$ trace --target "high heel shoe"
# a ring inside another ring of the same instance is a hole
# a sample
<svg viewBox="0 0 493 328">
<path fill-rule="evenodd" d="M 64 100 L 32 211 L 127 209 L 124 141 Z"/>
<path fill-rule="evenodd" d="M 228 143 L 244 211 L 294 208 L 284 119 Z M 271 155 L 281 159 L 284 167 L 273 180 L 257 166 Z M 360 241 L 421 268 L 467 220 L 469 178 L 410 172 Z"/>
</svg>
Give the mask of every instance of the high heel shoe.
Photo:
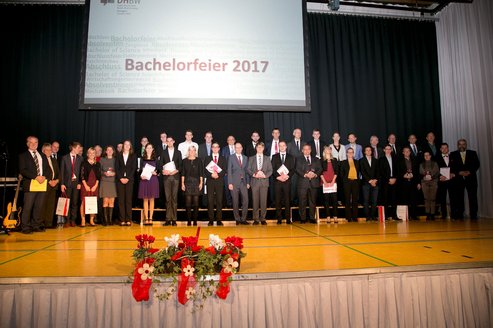
<svg viewBox="0 0 493 328">
<path fill-rule="evenodd" d="M 191 226 L 192 224 L 191 225 L 191 220 L 188 220 L 187 222 L 187 226 Z"/>
</svg>

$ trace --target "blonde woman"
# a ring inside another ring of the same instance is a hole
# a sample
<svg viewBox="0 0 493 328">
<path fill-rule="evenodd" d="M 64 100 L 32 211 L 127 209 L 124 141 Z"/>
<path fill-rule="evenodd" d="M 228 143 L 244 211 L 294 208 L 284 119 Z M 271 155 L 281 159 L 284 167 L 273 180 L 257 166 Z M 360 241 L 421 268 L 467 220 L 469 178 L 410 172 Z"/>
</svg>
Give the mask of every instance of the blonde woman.
<svg viewBox="0 0 493 328">
<path fill-rule="evenodd" d="M 321 182 L 322 187 L 326 188 L 333 187 L 336 183 L 338 172 L 338 161 L 332 157 L 332 150 L 331 146 L 325 146 L 323 150 L 323 154 Z M 327 223 L 330 223 L 332 221 L 337 223 L 337 187 L 334 192 L 323 193 L 324 199 L 324 204 L 326 212 L 327 219 Z"/>
<path fill-rule="evenodd" d="M 85 227 L 85 196 L 98 196 L 98 190 L 99 184 L 101 177 L 101 168 L 100 164 L 96 160 L 96 152 L 94 148 L 90 147 L 86 153 L 86 160 L 84 160 L 81 166 L 81 175 L 80 177 L 82 186 L 81 187 L 81 206 L 80 210 L 81 214 L 81 227 Z M 90 214 L 90 225 L 93 226 L 97 225 L 94 222 L 95 214 Z"/>
</svg>

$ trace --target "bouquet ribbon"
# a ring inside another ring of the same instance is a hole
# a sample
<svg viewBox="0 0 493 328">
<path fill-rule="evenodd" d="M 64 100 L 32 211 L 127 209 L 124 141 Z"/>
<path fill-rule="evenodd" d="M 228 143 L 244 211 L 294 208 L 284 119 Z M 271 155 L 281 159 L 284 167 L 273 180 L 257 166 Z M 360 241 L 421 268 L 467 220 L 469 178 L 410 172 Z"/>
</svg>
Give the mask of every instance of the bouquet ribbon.
<svg viewBox="0 0 493 328">
<path fill-rule="evenodd" d="M 132 285 L 132 294 L 135 300 L 139 302 L 144 301 L 149 301 L 149 290 L 152 283 L 152 278 L 147 278 L 146 280 L 142 280 L 141 275 L 138 271 L 147 262 L 150 266 L 154 261 L 154 259 L 146 259 L 139 262 L 134 271 L 134 279 Z"/>
</svg>

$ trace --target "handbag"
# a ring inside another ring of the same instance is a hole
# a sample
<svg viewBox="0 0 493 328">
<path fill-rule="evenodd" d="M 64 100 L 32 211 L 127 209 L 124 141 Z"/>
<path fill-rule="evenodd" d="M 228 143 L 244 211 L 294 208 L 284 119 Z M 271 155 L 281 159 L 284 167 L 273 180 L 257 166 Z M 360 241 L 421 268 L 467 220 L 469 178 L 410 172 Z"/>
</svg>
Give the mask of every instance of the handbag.
<svg viewBox="0 0 493 328">
<path fill-rule="evenodd" d="M 408 221 L 408 206 L 406 205 L 397 205 L 396 212 L 396 214 L 397 218 L 403 221 Z"/>
<path fill-rule="evenodd" d="M 60 197 L 58 198 L 56 210 L 56 215 L 60 216 L 64 216 L 64 217 L 68 216 L 68 213 L 70 205 L 70 200 L 65 193 L 62 193 Z"/>
<path fill-rule="evenodd" d="M 84 206 L 85 214 L 98 214 L 98 201 L 96 196 L 85 196 L 84 199 Z"/>
</svg>

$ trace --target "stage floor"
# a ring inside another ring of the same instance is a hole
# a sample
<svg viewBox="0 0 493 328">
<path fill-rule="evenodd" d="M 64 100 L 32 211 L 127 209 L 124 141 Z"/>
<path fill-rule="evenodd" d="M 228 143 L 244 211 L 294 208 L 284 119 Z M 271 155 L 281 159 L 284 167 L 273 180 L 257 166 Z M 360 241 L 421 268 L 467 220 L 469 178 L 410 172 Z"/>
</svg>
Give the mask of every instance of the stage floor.
<svg viewBox="0 0 493 328">
<path fill-rule="evenodd" d="M 217 234 L 222 238 L 233 235 L 244 237 L 246 257 L 241 262 L 241 274 L 259 274 L 356 269 L 456 264 L 473 266 L 483 262 L 493 262 L 493 219 L 483 219 L 478 222 L 460 221 L 409 222 L 328 224 L 322 221 L 318 224 L 277 225 L 273 220 L 266 226 L 238 226 L 230 224 L 223 227 L 207 227 L 205 222 L 201 223 L 200 245 L 207 245 L 209 233 Z M 164 237 L 177 233 L 183 236 L 195 235 L 196 227 L 163 227 L 155 223 L 154 227 L 142 227 L 135 224 L 131 227 L 77 227 L 58 230 L 48 230 L 44 233 L 0 235 L 0 278 L 79 277 L 127 277 L 132 270 L 131 254 L 137 243 L 133 237 L 144 232 L 156 236 L 155 246 L 161 248 L 165 246 Z"/>
</svg>

